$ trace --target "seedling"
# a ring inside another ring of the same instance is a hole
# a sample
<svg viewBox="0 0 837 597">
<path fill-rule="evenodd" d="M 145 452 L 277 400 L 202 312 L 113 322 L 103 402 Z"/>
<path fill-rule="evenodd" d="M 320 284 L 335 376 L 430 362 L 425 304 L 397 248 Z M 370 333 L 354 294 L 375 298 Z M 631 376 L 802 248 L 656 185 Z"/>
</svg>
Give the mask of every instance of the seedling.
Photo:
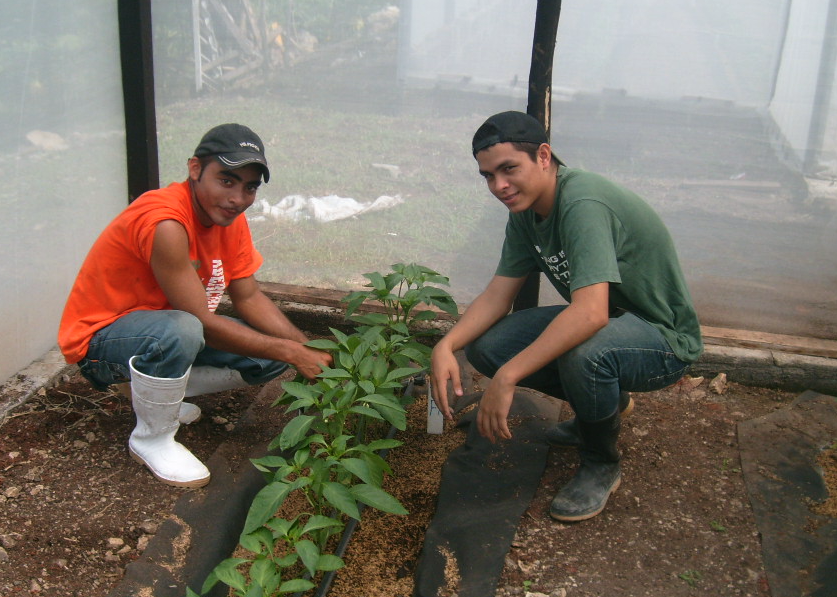
<svg viewBox="0 0 837 597">
<path fill-rule="evenodd" d="M 688 570 L 678 575 L 679 578 L 683 580 L 691 587 L 695 587 L 698 581 L 702 580 L 702 575 L 699 571 L 695 570 Z"/>
<path fill-rule="evenodd" d="M 724 525 L 717 521 L 711 521 L 709 526 L 713 529 L 711 530 L 722 533 L 726 532 L 727 530 Z"/>
<path fill-rule="evenodd" d="M 401 431 L 406 428 L 404 381 L 429 368 L 429 348 L 416 341 L 416 336 L 432 332 L 418 330 L 416 324 L 434 319 L 434 311 L 416 309 L 420 304 L 433 305 L 455 316 L 457 308 L 447 291 L 425 285 L 429 283 L 447 283 L 447 279 L 428 268 L 414 264 L 395 264 L 391 274 L 368 273 L 370 291 L 350 293 L 344 300 L 348 303 L 347 318 L 360 325 L 352 335 L 332 329 L 333 339 L 315 339 L 306 345 L 331 353 L 335 366 L 324 369 L 313 384 L 300 377 L 283 385 L 284 392 L 273 404 L 295 415 L 268 447 L 281 453 L 252 460 L 267 482 L 251 504 L 239 542 L 252 558 L 229 558 L 218 564 L 205 581 L 201 593 L 206 596 L 219 581 L 229 586 L 234 597 L 269 596 L 310 590 L 319 574 L 340 569 L 344 564 L 340 557 L 326 552 L 331 536 L 342 533 L 349 519 L 359 520 L 363 505 L 400 516 L 408 513 L 399 501 L 382 488 L 385 474 L 393 472 L 378 452 L 400 446 L 399 440 L 371 437 L 370 424 L 383 422 Z M 302 496 L 309 509 L 288 520 L 277 514 L 291 494 Z M 366 300 L 376 300 L 384 305 L 386 312 L 359 316 L 355 312 Z M 190 588 L 186 597 L 198 597 Z"/>
</svg>

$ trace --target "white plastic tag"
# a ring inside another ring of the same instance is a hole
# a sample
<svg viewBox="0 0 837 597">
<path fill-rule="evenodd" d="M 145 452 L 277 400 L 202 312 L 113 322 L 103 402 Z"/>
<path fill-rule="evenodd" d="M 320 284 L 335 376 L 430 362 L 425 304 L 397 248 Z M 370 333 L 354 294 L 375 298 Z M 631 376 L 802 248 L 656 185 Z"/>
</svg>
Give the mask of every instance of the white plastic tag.
<svg viewBox="0 0 837 597">
<path fill-rule="evenodd" d="M 444 429 L 444 418 L 442 412 L 437 407 L 432 396 L 432 389 L 430 384 L 428 381 L 427 392 L 427 400 L 428 404 L 427 417 L 427 434 L 442 434 Z"/>
</svg>

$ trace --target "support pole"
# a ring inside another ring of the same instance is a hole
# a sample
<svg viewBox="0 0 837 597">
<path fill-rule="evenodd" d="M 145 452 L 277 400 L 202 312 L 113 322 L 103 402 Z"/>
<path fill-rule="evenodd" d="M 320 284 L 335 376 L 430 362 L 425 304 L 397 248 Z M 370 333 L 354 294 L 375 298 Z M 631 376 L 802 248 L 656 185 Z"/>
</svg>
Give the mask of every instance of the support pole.
<svg viewBox="0 0 837 597">
<path fill-rule="evenodd" d="M 125 120 L 129 203 L 146 191 L 159 187 L 159 173 L 154 88 L 151 7 L 151 0 L 118 0 L 118 11 L 123 97 Z"/>
<path fill-rule="evenodd" d="M 530 67 L 527 113 L 539 120 L 545 127 L 548 139 L 550 137 L 551 123 L 551 95 L 554 52 L 561 7 L 561 0 L 538 0 Z M 540 286 L 540 272 L 533 272 L 529 276 L 514 302 L 513 309 L 516 311 L 537 306 Z"/>
</svg>

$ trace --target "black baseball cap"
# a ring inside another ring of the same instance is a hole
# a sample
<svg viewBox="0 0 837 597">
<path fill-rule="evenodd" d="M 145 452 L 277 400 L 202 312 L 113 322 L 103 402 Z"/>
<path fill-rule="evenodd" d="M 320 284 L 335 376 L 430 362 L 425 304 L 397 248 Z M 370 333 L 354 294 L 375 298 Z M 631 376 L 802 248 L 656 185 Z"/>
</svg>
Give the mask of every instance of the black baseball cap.
<svg viewBox="0 0 837 597">
<path fill-rule="evenodd" d="M 233 169 L 239 168 L 252 163 L 262 166 L 264 183 L 268 182 L 270 175 L 264 151 L 264 146 L 259 136 L 246 126 L 234 123 L 220 124 L 210 130 L 203 136 L 193 155 L 197 157 L 213 156 L 221 163 Z"/>
<path fill-rule="evenodd" d="M 472 151 L 473 155 L 498 143 L 513 142 L 533 143 L 539 145 L 545 143 L 549 144 L 549 140 L 545 129 L 541 123 L 531 115 L 517 111 L 506 111 L 491 116 L 477 129 L 472 141 Z M 563 162 L 553 154 L 559 164 L 564 165 Z"/>
</svg>

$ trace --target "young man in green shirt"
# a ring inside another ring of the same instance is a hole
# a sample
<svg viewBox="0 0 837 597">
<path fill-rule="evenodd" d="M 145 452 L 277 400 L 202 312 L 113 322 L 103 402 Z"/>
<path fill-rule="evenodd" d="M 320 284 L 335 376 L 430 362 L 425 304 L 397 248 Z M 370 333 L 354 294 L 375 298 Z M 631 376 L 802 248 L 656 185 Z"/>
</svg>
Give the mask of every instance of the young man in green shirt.
<svg viewBox="0 0 837 597">
<path fill-rule="evenodd" d="M 621 480 L 617 444 L 621 412 L 633 407 L 629 392 L 645 392 L 663 388 L 678 380 L 703 351 L 699 324 L 670 235 L 659 217 L 641 197 L 595 174 L 568 168 L 554 156 L 542 124 L 522 112 L 504 112 L 491 117 L 474 133 L 472 151 L 489 189 L 510 211 L 500 262 L 492 280 L 433 351 L 431 368 L 435 399 L 444 416 L 452 418 L 448 382 L 455 396 L 463 395 L 455 351 L 464 348 L 471 365 L 491 379 L 480 402 L 477 423 L 481 434 L 493 442 L 511 437 L 507 419 L 516 386 L 529 387 L 570 402 L 577 417 L 550 430 L 546 439 L 553 445 L 578 446 L 581 464 L 572 480 L 555 495 L 549 514 L 559 521 L 579 521 L 598 515 Z M 528 309 L 509 314 L 514 300 L 529 274 L 540 270 L 569 304 Z"/>
</svg>

